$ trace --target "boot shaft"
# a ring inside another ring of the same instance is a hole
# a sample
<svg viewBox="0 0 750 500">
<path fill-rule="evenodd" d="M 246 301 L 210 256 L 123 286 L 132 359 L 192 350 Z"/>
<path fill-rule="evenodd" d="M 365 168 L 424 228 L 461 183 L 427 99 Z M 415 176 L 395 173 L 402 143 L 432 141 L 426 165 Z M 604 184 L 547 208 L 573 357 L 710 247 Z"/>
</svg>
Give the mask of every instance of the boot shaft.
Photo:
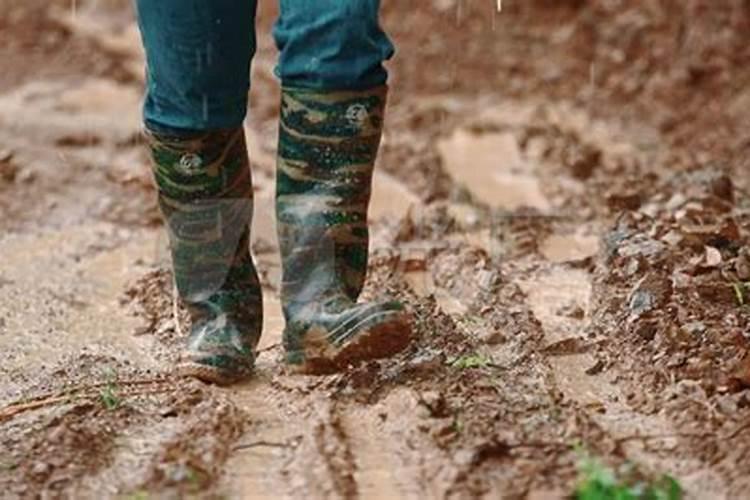
<svg viewBox="0 0 750 500">
<path fill-rule="evenodd" d="M 300 89 L 284 89 L 282 93 L 276 203 L 278 232 L 283 265 L 282 298 L 287 319 L 336 303 L 355 303 L 364 285 L 367 265 L 369 237 L 367 214 L 370 197 L 373 169 L 381 137 L 387 88 L 381 87 L 367 91 L 322 92 Z"/>
<path fill-rule="evenodd" d="M 188 304 L 204 300 L 218 290 L 240 286 L 253 279 L 249 254 L 249 226 L 252 219 L 253 207 L 252 183 L 243 129 L 179 136 L 169 136 L 147 133 L 153 161 L 154 178 L 158 188 L 158 200 L 168 229 L 175 279 L 180 294 Z"/>
</svg>

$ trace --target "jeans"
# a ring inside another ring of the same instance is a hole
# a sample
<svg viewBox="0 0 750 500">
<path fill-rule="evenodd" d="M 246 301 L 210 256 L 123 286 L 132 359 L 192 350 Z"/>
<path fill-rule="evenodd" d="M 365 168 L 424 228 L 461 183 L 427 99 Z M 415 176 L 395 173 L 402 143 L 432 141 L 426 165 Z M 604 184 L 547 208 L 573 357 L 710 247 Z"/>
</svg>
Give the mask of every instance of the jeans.
<svg viewBox="0 0 750 500">
<path fill-rule="evenodd" d="M 256 49 L 255 20 L 257 0 L 134 0 L 147 60 L 147 88 L 144 106 L 144 119 L 148 127 L 158 132 L 197 131 L 232 128 L 241 125 L 246 113 L 251 61 Z M 383 85 L 388 77 L 382 63 L 393 55 L 395 49 L 378 22 L 380 0 L 280 0 L 280 15 L 272 31 L 280 56 L 275 72 L 284 87 L 313 89 L 318 91 L 363 90 Z"/>
</svg>

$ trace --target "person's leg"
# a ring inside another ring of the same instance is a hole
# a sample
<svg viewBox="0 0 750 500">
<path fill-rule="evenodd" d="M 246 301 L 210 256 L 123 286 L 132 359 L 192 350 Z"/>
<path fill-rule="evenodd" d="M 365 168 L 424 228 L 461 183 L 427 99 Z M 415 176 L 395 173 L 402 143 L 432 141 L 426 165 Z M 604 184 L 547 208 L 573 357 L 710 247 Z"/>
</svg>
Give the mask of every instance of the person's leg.
<svg viewBox="0 0 750 500">
<path fill-rule="evenodd" d="M 256 0 L 135 0 L 136 12 L 146 54 L 147 70 L 147 91 L 144 106 L 144 118 L 148 127 L 201 131 L 239 127 L 245 118 L 249 85 L 250 63 L 255 51 L 255 23 Z"/>
<path fill-rule="evenodd" d="M 274 35 L 280 54 L 276 72 L 283 86 L 323 90 L 367 89 L 386 84 L 387 73 L 382 64 L 394 54 L 394 46 L 381 28 L 379 22 L 380 0 L 280 0 L 280 16 L 274 27 Z"/>
<path fill-rule="evenodd" d="M 373 169 L 381 137 L 387 89 L 383 61 L 393 54 L 392 45 L 378 25 L 379 0 L 281 0 L 281 15 L 274 32 L 281 53 L 277 73 L 283 82 L 277 175 L 277 223 L 283 267 L 282 299 L 286 321 L 284 336 L 288 362 L 302 371 L 312 372 L 339 369 L 354 361 L 390 355 L 407 346 L 411 334 L 408 317 L 400 304 L 393 302 L 356 304 L 364 283 L 367 266 L 369 238 L 367 216 Z"/>
<path fill-rule="evenodd" d="M 255 48 L 254 29 L 255 0 L 137 0 L 136 6 L 148 63 L 147 95 L 144 107 L 144 116 L 161 208 L 169 231 L 175 284 L 191 315 L 191 329 L 187 350 L 180 363 L 182 373 L 217 383 L 227 383 L 250 374 L 262 325 L 262 302 L 259 281 L 249 250 L 249 226 L 252 216 L 252 183 L 242 123 L 246 112 L 250 59 Z"/>
</svg>

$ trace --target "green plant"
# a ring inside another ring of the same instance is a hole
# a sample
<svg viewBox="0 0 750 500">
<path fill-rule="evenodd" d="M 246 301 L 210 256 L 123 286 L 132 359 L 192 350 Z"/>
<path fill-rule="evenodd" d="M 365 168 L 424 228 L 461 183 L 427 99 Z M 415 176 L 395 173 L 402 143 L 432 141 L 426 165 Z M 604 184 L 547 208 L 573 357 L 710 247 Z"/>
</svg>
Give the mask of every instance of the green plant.
<svg viewBox="0 0 750 500">
<path fill-rule="evenodd" d="M 578 500 L 681 500 L 683 496 L 682 489 L 678 481 L 669 475 L 665 475 L 653 482 L 636 481 L 630 482 L 618 478 L 613 470 L 605 466 L 598 460 L 584 453 L 579 464 L 579 480 L 574 497 Z"/>
<path fill-rule="evenodd" d="M 9 462 L 4 462 L 0 461 L 0 469 L 4 470 L 9 471 L 15 470 L 18 466 L 18 464 L 17 463 Z"/>
<path fill-rule="evenodd" d="M 748 304 L 748 293 L 750 290 L 750 282 L 734 282 L 732 286 L 738 306 L 744 306 Z"/>
<path fill-rule="evenodd" d="M 117 381 L 117 375 L 114 370 L 108 369 L 106 373 L 107 382 L 105 386 L 100 390 L 99 397 L 104 407 L 108 410 L 113 410 L 118 409 L 122 401 L 118 394 Z"/>
<path fill-rule="evenodd" d="M 461 356 L 453 360 L 450 364 L 453 368 L 462 369 L 484 368 L 490 366 L 492 362 L 491 358 L 480 354 L 469 355 Z"/>
<path fill-rule="evenodd" d="M 140 490 L 135 492 L 134 492 L 129 495 L 125 497 L 125 500 L 147 500 L 150 498 L 148 493 L 144 491 Z"/>
</svg>

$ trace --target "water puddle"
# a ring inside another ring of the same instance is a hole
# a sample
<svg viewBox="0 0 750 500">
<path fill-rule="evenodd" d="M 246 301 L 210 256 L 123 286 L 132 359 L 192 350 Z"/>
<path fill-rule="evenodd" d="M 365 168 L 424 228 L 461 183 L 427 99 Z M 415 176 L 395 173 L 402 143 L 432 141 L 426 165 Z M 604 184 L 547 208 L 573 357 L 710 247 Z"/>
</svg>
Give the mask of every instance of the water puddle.
<svg viewBox="0 0 750 500">
<path fill-rule="evenodd" d="M 439 142 L 438 148 L 448 173 L 457 183 L 463 185 L 480 201 L 494 208 L 514 210 L 520 207 L 529 207 L 544 211 L 550 210 L 550 203 L 543 193 L 540 179 L 536 175 L 531 165 L 523 158 L 517 141 L 511 133 L 501 133 L 475 134 L 459 128 L 452 136 Z"/>
<path fill-rule="evenodd" d="M 548 260 L 555 263 L 560 263 L 581 260 L 595 256 L 599 250 L 599 237 L 573 234 L 574 235 L 562 235 L 556 234 L 545 239 L 541 244 L 539 249 L 542 255 Z"/>
</svg>

